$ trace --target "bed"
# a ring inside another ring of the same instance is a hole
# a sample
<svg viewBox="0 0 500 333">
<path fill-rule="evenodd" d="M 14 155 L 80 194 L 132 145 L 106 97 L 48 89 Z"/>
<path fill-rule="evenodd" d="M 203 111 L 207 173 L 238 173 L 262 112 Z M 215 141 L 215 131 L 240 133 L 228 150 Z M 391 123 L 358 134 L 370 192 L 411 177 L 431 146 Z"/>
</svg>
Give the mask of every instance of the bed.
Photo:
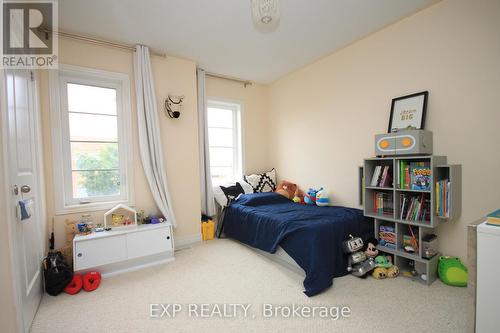
<svg viewBox="0 0 500 333">
<path fill-rule="evenodd" d="M 302 205 L 293 202 L 276 193 L 264 193 L 244 194 L 225 209 L 223 221 L 224 234 L 228 237 L 257 249 L 270 253 L 276 253 L 280 247 L 301 267 L 305 274 L 304 285 L 306 295 L 310 297 L 318 294 L 331 286 L 333 278 L 347 275 L 347 259 L 342 250 L 341 244 L 350 234 L 360 236 L 365 239 L 373 235 L 373 224 L 371 220 L 364 217 L 362 211 L 358 209 L 336 206 L 323 207 Z"/>
</svg>

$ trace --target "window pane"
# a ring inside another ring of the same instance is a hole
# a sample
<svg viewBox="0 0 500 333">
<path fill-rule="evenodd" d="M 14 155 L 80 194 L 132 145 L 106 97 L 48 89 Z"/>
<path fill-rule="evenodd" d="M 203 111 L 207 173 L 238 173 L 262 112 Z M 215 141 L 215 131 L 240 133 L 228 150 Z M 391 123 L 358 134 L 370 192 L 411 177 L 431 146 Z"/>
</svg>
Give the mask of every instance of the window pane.
<svg viewBox="0 0 500 333">
<path fill-rule="evenodd" d="M 208 129 L 209 139 L 209 145 L 212 146 L 233 147 L 233 131 L 232 129 L 210 128 Z"/>
<path fill-rule="evenodd" d="M 231 167 L 212 167 L 211 169 L 212 181 L 213 185 L 221 185 L 229 183 L 232 181 L 234 177 L 233 172 L 233 168 Z"/>
<path fill-rule="evenodd" d="M 233 128 L 233 111 L 231 110 L 214 108 L 208 107 L 208 115 L 207 119 L 208 127 L 218 127 Z"/>
<path fill-rule="evenodd" d="M 119 167 L 118 143 L 95 143 L 73 142 L 72 141 L 71 146 L 72 170 L 101 170 L 118 169 Z"/>
<path fill-rule="evenodd" d="M 213 167 L 232 167 L 233 165 L 233 153 L 235 151 L 231 148 L 210 148 L 210 166 Z"/>
<path fill-rule="evenodd" d="M 73 197 L 79 199 L 89 197 L 119 195 L 120 193 L 120 179 L 118 170 L 113 170 L 111 171 L 73 171 L 72 179 L 73 181 Z"/>
<path fill-rule="evenodd" d="M 117 114 L 116 95 L 116 90 L 114 89 L 99 87 L 77 84 L 69 83 L 67 84 L 68 104 L 69 111 L 78 112 L 83 112 L 115 115 Z"/>
<path fill-rule="evenodd" d="M 70 133 L 70 141 L 108 141 L 117 142 L 117 116 L 106 116 L 87 114 L 69 113 Z"/>
</svg>

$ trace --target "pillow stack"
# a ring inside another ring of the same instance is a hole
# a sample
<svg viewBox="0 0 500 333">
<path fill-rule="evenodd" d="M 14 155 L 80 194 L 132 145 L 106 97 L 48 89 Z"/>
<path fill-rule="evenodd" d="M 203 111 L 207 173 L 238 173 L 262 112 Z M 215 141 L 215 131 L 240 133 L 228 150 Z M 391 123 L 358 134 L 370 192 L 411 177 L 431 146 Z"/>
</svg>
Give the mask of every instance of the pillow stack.
<svg viewBox="0 0 500 333">
<path fill-rule="evenodd" d="M 250 193 L 273 192 L 276 190 L 276 173 L 274 168 L 273 170 L 260 174 L 253 174 L 244 176 L 244 181 L 237 182 L 214 187 L 213 191 L 215 199 L 221 207 L 225 207 L 229 205 L 234 201 L 238 199 L 240 195 Z"/>
</svg>

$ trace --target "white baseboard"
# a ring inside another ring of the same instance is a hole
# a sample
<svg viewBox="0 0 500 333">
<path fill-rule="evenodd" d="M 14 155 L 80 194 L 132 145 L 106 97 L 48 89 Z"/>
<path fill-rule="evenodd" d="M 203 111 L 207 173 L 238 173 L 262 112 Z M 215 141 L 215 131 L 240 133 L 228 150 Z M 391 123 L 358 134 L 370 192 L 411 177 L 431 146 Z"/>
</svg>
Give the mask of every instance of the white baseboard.
<svg viewBox="0 0 500 333">
<path fill-rule="evenodd" d="M 193 245 L 201 242 L 202 240 L 202 235 L 200 234 L 192 234 L 194 235 L 190 235 L 179 237 L 174 237 L 175 250 L 178 250 L 191 247 Z"/>
</svg>

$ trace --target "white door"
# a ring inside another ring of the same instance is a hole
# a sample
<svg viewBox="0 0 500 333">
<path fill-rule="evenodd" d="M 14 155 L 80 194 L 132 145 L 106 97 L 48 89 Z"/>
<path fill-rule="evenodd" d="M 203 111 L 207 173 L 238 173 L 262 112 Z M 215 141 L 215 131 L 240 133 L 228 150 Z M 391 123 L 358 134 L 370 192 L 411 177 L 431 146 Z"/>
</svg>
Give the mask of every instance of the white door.
<svg viewBox="0 0 500 333">
<path fill-rule="evenodd" d="M 21 302 L 23 323 L 25 333 L 29 330 L 43 293 L 41 264 L 42 256 L 40 205 L 37 157 L 37 140 L 36 87 L 32 72 L 27 70 L 6 70 L 5 75 L 7 95 L 8 138 L 8 146 L 9 158 L 8 165 L 12 198 L 11 203 L 17 206 L 21 200 L 32 200 L 32 214 L 30 218 L 21 221 L 16 212 L 16 207 L 13 206 L 11 220 L 13 224 L 14 263 L 17 269 L 16 276 L 18 287 L 18 297 Z"/>
</svg>

